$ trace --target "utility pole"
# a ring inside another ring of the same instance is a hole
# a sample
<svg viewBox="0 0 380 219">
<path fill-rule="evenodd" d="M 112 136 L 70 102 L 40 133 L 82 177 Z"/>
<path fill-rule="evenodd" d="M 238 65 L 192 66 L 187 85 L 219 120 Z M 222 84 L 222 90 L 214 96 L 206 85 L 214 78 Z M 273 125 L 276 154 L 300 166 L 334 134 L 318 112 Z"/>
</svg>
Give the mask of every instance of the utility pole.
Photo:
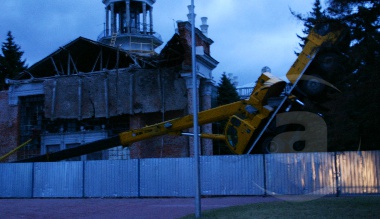
<svg viewBox="0 0 380 219">
<path fill-rule="evenodd" d="M 200 179 L 200 166 L 199 141 L 198 118 L 198 110 L 197 81 L 196 62 L 196 58 L 195 29 L 195 25 L 194 0 L 191 0 L 191 33 L 192 55 L 192 83 L 193 87 L 192 91 L 193 91 L 192 95 L 193 103 L 193 131 L 194 131 L 193 135 L 194 141 L 193 140 L 194 147 L 194 151 L 195 173 L 195 182 L 196 186 L 195 197 L 195 214 L 196 218 L 201 218 L 201 191 L 200 184 L 201 186 Z"/>
</svg>

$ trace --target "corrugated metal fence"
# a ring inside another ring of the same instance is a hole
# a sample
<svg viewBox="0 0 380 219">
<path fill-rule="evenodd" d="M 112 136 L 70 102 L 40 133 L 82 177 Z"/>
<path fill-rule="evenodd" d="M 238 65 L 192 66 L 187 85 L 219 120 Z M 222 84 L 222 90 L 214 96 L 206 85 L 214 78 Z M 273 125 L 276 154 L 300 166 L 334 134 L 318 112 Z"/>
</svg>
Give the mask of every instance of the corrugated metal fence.
<svg viewBox="0 0 380 219">
<path fill-rule="evenodd" d="M 213 156 L 201 157 L 201 182 L 202 195 L 296 195 L 305 194 L 318 195 L 369 194 L 380 193 L 380 151 L 365 151 L 361 152 L 319 153 L 279 154 L 232 156 Z M 27 198 L 56 197 L 187 197 L 195 195 L 193 158 L 168 158 L 166 159 L 116 160 L 100 161 L 81 161 L 46 163 L 10 163 L 0 164 L 0 198 L 17 197 Z"/>
</svg>

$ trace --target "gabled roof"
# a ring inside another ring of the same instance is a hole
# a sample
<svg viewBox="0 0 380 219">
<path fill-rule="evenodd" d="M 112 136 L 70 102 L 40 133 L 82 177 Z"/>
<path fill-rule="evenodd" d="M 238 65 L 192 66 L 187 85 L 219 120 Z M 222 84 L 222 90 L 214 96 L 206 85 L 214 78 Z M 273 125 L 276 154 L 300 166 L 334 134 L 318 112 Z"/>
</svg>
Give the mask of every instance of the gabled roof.
<svg viewBox="0 0 380 219">
<path fill-rule="evenodd" d="M 26 70 L 36 78 L 43 77 L 48 77 L 56 75 L 66 75 L 91 72 L 106 69 L 125 68 L 134 63 L 134 61 L 128 53 L 127 51 L 98 42 L 82 37 L 77 38 L 66 45 L 61 47 L 54 52 L 35 64 L 34 64 Z"/>
<path fill-rule="evenodd" d="M 161 51 L 158 57 L 159 63 L 160 61 L 160 66 L 163 67 L 174 66 L 181 65 L 184 59 L 184 54 L 185 50 L 183 45 L 182 45 L 180 37 L 178 34 L 174 34 L 172 38 L 168 41 L 164 48 Z"/>
</svg>

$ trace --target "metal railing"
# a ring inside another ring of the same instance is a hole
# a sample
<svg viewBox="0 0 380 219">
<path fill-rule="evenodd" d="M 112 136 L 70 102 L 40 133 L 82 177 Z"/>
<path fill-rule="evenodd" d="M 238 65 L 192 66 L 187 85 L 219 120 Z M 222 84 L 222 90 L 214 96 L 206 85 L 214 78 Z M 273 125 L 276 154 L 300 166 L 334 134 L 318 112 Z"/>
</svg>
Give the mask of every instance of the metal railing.
<svg viewBox="0 0 380 219">
<path fill-rule="evenodd" d="M 123 32 L 119 30 L 117 31 L 118 37 L 123 36 L 142 36 L 140 35 L 147 36 L 153 36 L 161 41 L 162 41 L 162 39 L 161 35 L 155 32 L 147 32 L 145 35 L 143 32 L 139 31 L 140 32 L 129 33 Z M 98 41 L 102 38 L 110 38 L 112 37 L 112 33 L 107 34 L 107 31 L 104 30 L 98 35 L 97 40 Z"/>
<path fill-rule="evenodd" d="M 247 99 L 251 94 L 253 90 L 253 87 L 244 87 L 242 88 L 237 88 L 238 95 L 240 96 L 240 99 Z"/>
</svg>

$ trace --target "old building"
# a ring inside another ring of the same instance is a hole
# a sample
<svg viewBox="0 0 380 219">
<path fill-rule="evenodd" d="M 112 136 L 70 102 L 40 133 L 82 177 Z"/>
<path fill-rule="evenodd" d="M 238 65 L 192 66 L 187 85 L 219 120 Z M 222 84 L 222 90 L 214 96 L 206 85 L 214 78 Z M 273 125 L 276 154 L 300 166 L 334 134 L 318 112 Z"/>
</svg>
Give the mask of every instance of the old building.
<svg viewBox="0 0 380 219">
<path fill-rule="evenodd" d="M 73 147 L 96 140 L 106 138 L 126 130 L 134 129 L 166 120 L 186 115 L 192 112 L 191 47 L 191 24 L 187 21 L 177 21 L 178 29 L 158 55 L 155 50 L 162 42 L 158 34 L 153 31 L 153 19 L 152 15 L 154 0 L 103 0 L 106 10 L 106 26 L 104 31 L 96 41 L 80 37 L 61 47 L 20 74 L 18 78 L 5 81 L 10 85 L 9 90 L 0 92 L 1 113 L 0 128 L 8 134 L 0 137 L 0 156 L 33 136 L 38 136 L 29 144 L 10 157 L 9 161 L 18 160 Z M 118 147 L 70 159 L 74 160 L 119 159 L 157 157 L 182 157 L 191 156 L 193 152 L 191 138 L 183 136 L 163 136 L 135 143 L 128 148 Z M 199 109 L 203 110 L 211 107 L 213 86 L 212 71 L 219 63 L 210 55 L 210 46 L 213 42 L 207 35 L 207 18 L 202 18 L 201 30 L 196 28 L 196 36 L 197 52 L 196 61 L 198 79 Z M 212 140 L 201 140 L 202 155 L 212 155 Z M 212 132 L 211 124 L 202 127 L 201 132 Z M 149 13 L 149 22 L 146 20 Z"/>
</svg>

